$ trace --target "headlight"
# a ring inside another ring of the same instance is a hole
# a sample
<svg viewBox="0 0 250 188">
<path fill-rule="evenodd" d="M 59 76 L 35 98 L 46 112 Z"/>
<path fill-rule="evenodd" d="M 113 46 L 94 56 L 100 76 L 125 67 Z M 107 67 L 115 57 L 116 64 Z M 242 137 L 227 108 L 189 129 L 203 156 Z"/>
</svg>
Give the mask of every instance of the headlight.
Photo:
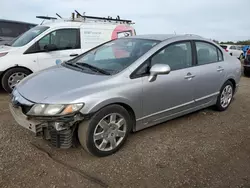
<svg viewBox="0 0 250 188">
<path fill-rule="evenodd" d="M 0 53 L 0 57 L 2 57 L 8 54 L 8 52 L 3 52 L 5 53 Z"/>
<path fill-rule="evenodd" d="M 35 104 L 30 110 L 27 114 L 29 115 L 40 116 L 50 116 L 65 115 L 73 113 L 78 111 L 85 105 L 81 103 L 77 104 L 71 104 L 67 105 L 55 104 Z"/>
</svg>

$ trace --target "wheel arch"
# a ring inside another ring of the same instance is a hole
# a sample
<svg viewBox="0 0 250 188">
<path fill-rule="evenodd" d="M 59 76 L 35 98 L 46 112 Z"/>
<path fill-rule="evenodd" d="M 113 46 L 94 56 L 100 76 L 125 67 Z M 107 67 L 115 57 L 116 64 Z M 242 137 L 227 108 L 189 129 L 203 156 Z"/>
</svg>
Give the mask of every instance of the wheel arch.
<svg viewBox="0 0 250 188">
<path fill-rule="evenodd" d="M 14 68 L 22 68 L 27 70 L 32 73 L 35 72 L 30 69 L 24 66 L 15 65 L 17 66 L 13 66 L 8 68 L 4 71 L 2 73 L 0 77 L 1 80 L 3 76 L 7 71 L 8 71 Z"/>
<path fill-rule="evenodd" d="M 228 81 L 229 81 L 233 84 L 233 88 L 235 91 L 236 86 L 236 82 L 233 78 L 229 78 Z"/>
<path fill-rule="evenodd" d="M 119 105 L 126 109 L 127 110 L 129 114 L 132 119 L 133 124 L 132 127 L 133 131 L 135 129 L 136 121 L 136 113 L 131 102 L 125 99 L 121 98 L 113 98 L 111 99 L 110 99 L 100 102 L 96 105 L 90 109 L 88 110 L 88 114 L 92 115 L 103 108 L 104 108 L 111 105 Z"/>
<path fill-rule="evenodd" d="M 229 77 L 222 83 L 221 87 L 221 89 L 223 85 L 228 81 L 230 81 L 233 85 L 233 87 L 234 93 L 237 86 L 237 84 L 235 83 L 237 83 L 235 78 L 232 76 L 231 76 Z"/>
<path fill-rule="evenodd" d="M 27 70 L 31 73 L 35 72 L 30 69 L 24 66 L 15 65 L 17 66 L 13 66 L 8 68 L 4 71 L 2 73 L 0 76 L 0 85 L 3 89 L 2 81 L 3 77 L 7 71 L 8 71 L 15 68 L 22 68 Z"/>
</svg>

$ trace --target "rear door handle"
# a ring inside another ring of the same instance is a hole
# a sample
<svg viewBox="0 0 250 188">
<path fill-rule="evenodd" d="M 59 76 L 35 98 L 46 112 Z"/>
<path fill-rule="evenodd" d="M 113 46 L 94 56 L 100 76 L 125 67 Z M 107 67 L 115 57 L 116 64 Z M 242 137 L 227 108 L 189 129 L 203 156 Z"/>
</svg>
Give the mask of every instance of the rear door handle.
<svg viewBox="0 0 250 188">
<path fill-rule="evenodd" d="M 70 54 L 70 57 L 78 56 L 78 54 Z"/>
<path fill-rule="evenodd" d="M 217 69 L 218 72 L 222 72 L 224 69 L 225 68 L 219 67 Z"/>
<path fill-rule="evenodd" d="M 187 76 L 186 74 L 185 79 L 189 79 L 190 80 L 196 76 L 191 74 L 192 73 L 187 73 Z"/>
</svg>

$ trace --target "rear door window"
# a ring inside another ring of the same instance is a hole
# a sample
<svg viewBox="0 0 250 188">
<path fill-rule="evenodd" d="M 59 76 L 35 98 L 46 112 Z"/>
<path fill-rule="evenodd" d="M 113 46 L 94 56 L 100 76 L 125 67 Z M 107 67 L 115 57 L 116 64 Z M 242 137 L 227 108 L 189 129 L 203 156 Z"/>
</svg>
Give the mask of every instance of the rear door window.
<svg viewBox="0 0 250 188">
<path fill-rule="evenodd" d="M 202 65 L 211 63 L 218 62 L 223 60 L 223 56 L 221 51 L 215 46 L 209 43 L 205 42 L 195 42 L 196 46 L 197 57 L 197 61 L 198 65 Z"/>
</svg>

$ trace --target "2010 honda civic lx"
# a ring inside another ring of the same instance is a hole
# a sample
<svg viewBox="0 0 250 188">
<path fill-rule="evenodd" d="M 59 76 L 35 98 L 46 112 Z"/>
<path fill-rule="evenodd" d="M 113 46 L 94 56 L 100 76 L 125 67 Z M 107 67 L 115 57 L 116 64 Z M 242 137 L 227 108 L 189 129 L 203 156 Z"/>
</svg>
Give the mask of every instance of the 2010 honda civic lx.
<svg viewBox="0 0 250 188">
<path fill-rule="evenodd" d="M 241 65 L 239 60 L 229 55 L 217 44 L 200 36 L 192 35 L 138 35 L 114 40 L 98 46 L 66 62 L 30 75 L 21 81 L 13 90 L 9 107 L 12 114 L 17 123 L 38 135 L 42 136 L 56 147 L 63 148 L 69 148 L 78 140 L 86 151 L 97 156 L 106 156 L 114 153 L 121 148 L 130 132 L 137 131 L 210 106 L 214 106 L 220 111 L 227 110 L 238 87 L 241 74 Z"/>
</svg>

